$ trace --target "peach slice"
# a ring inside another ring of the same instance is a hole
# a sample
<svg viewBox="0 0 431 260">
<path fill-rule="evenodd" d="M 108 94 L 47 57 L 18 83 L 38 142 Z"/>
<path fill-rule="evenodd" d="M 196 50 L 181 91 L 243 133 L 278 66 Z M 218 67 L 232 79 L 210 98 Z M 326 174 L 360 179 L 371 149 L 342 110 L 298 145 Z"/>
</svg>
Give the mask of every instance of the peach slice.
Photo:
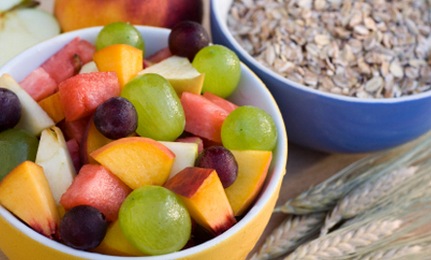
<svg viewBox="0 0 431 260">
<path fill-rule="evenodd" d="M 57 207 L 53 196 L 50 189 L 42 167 L 31 161 L 24 161 L 14 169 L 4 178 L 0 184 L 0 204 L 10 211 L 20 219 L 36 231 L 52 239 L 56 234 L 60 219 Z"/>
<path fill-rule="evenodd" d="M 259 193 L 262 187 L 268 171 L 272 158 L 272 151 L 254 150 L 231 150 L 238 164 L 238 174 L 237 178 L 233 184 L 225 189 L 226 194 L 232 207 L 235 216 L 240 216 L 248 209 Z"/>
<path fill-rule="evenodd" d="M 117 74 L 119 81 L 121 88 L 130 80 L 137 75 L 137 73 L 143 69 L 143 55 L 144 55 L 142 50 L 127 44 L 113 44 L 95 52 L 93 58 L 99 71 L 113 71 Z"/>
<path fill-rule="evenodd" d="M 164 186 L 179 195 L 183 200 L 192 218 L 200 225 L 206 229 L 211 233 L 215 235 L 221 234 L 235 224 L 236 222 L 232 209 L 227 198 L 221 182 L 215 170 L 214 169 L 194 167 L 188 167 L 178 173 L 166 182 Z"/>
<path fill-rule="evenodd" d="M 168 178 L 175 159 L 175 154 L 164 145 L 152 139 L 144 137 L 126 137 L 111 142 L 94 151 L 90 154 L 95 160 L 107 168 L 131 188 L 135 189 L 144 185 L 163 185 Z"/>
</svg>

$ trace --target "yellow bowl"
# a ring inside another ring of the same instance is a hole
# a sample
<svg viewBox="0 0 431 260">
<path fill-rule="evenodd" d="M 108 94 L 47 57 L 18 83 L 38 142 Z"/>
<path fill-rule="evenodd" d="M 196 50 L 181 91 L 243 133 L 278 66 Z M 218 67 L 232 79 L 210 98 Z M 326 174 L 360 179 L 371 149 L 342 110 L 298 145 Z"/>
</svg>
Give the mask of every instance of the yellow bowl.
<svg viewBox="0 0 431 260">
<path fill-rule="evenodd" d="M 248 104 L 258 106 L 270 113 L 274 119 L 278 130 L 278 143 L 273 155 L 273 160 L 263 189 L 254 205 L 238 223 L 222 234 L 204 243 L 169 255 L 146 257 L 133 257 L 133 259 L 150 259 L 154 260 L 169 259 L 245 259 L 254 246 L 266 227 L 279 194 L 281 185 L 285 172 L 287 160 L 287 137 L 283 120 L 275 100 L 262 82 L 252 71 L 242 64 L 242 77 L 237 90 L 232 96 L 231 100 L 241 105 Z M 82 251 L 71 248 L 47 238 L 34 231 L 12 215 L 9 211 L 0 206 L 0 250 L 11 259 L 106 259 L 130 259 L 130 257 L 109 256 L 96 253 Z M 78 37 L 94 42 L 95 38 L 101 27 L 95 27 L 66 33 L 34 46 L 16 57 L 0 69 L 0 74 L 7 73 L 11 74 L 17 81 L 21 80 L 34 69 L 63 46 L 74 38 Z M 143 35 L 146 43 L 146 54 L 149 55 L 161 48 L 167 46 L 168 29 L 141 26 L 137 26 Z"/>
</svg>

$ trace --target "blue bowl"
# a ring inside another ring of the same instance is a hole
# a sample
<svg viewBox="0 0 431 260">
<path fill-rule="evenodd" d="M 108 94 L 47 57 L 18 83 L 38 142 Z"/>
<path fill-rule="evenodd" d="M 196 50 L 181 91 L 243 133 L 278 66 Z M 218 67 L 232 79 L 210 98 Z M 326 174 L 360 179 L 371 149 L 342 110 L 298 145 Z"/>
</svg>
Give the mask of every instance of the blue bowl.
<svg viewBox="0 0 431 260">
<path fill-rule="evenodd" d="M 233 0 L 212 0 L 210 6 L 210 18 L 212 39 L 214 43 L 225 45 L 237 53 L 240 59 L 259 76 L 272 93 L 282 113 L 285 123 L 290 142 L 315 150 L 333 153 L 365 153 L 392 148 L 417 138 L 431 130 L 431 91 L 419 94 L 397 98 L 379 99 L 363 99 L 338 95 L 319 91 L 299 84 L 283 77 L 261 64 L 245 51 L 234 38 L 227 27 L 227 17 Z"/>
</svg>

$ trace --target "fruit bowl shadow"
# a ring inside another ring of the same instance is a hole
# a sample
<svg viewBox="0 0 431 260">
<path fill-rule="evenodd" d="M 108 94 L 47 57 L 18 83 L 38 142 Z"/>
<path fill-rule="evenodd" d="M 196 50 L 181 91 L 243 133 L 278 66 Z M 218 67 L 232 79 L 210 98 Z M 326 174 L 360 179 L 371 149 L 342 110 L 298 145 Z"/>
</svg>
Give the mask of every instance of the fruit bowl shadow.
<svg viewBox="0 0 431 260">
<path fill-rule="evenodd" d="M 222 234 L 202 244 L 177 252 L 166 255 L 159 256 L 131 257 L 136 259 L 244 259 L 252 249 L 264 230 L 269 220 L 279 194 L 281 185 L 286 168 L 288 148 L 285 127 L 280 111 L 274 99 L 263 83 L 252 71 L 242 64 L 242 76 L 238 88 L 230 99 L 241 105 L 249 104 L 257 106 L 267 111 L 274 119 L 277 129 L 278 139 L 277 146 L 273 153 L 273 159 L 264 186 L 255 203 L 239 222 Z M 109 256 L 95 253 L 76 250 L 44 237 L 31 229 L 0 205 L 0 250 L 11 259 L 130 259 L 130 257 Z M 11 75 L 18 81 L 22 80 L 29 73 L 73 38 L 78 37 L 94 42 L 95 38 L 101 27 L 93 27 L 63 34 L 41 43 L 29 49 L 17 56 L 0 69 L 0 74 L 7 73 Z M 145 26 L 137 26 L 145 39 L 146 55 L 150 55 L 163 47 L 167 46 L 168 29 L 164 29 Z"/>
</svg>

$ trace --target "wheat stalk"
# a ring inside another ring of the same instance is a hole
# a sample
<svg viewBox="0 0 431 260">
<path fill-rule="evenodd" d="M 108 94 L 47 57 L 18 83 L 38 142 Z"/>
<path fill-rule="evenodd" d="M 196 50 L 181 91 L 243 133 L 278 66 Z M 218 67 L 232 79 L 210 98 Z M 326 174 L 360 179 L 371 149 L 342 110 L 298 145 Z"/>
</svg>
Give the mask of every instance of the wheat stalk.
<svg viewBox="0 0 431 260">
<path fill-rule="evenodd" d="M 322 236 L 299 247 L 284 259 L 289 260 L 299 259 L 303 260 L 308 259 L 310 260 L 315 259 L 333 259 L 356 253 L 359 250 L 367 247 L 393 235 L 402 225 L 403 221 L 398 219 L 383 219 L 375 221 L 363 225 L 359 225 L 353 228 L 340 229 L 328 235 Z"/>
<path fill-rule="evenodd" d="M 392 247 L 387 249 L 385 248 L 377 250 L 374 251 L 365 255 L 354 258 L 354 260 L 374 260 L 391 259 L 410 256 L 416 254 L 421 253 L 423 248 L 422 246 L 418 245 L 408 245 L 406 246 Z"/>
<path fill-rule="evenodd" d="M 323 212 L 314 214 L 299 216 L 290 215 L 283 220 L 283 222 L 272 231 L 258 250 L 251 258 L 251 260 L 264 260 L 273 259 L 288 253 L 292 251 L 301 244 L 317 235 L 323 223 L 325 216 Z"/>
<path fill-rule="evenodd" d="M 430 156 L 431 151 L 430 147 L 431 141 L 430 135 L 425 135 L 415 141 L 392 150 L 384 151 L 372 154 L 357 161 L 344 168 L 332 176 L 321 183 L 308 189 L 294 198 L 288 200 L 283 204 L 275 208 L 274 211 L 298 215 L 329 211 L 334 207 L 339 199 L 349 192 L 355 187 L 366 181 L 369 177 L 377 174 L 383 171 L 390 171 L 402 166 L 411 165 L 426 159 Z"/>
<path fill-rule="evenodd" d="M 358 215 L 376 206 L 381 201 L 395 191 L 409 179 L 413 177 L 417 171 L 418 167 L 414 166 L 398 169 L 386 174 L 380 174 L 375 176 L 358 187 L 354 189 L 340 200 L 330 214 L 329 213 L 321 232 L 322 235 L 326 234 L 330 229 L 344 219 L 348 219 Z"/>
</svg>

